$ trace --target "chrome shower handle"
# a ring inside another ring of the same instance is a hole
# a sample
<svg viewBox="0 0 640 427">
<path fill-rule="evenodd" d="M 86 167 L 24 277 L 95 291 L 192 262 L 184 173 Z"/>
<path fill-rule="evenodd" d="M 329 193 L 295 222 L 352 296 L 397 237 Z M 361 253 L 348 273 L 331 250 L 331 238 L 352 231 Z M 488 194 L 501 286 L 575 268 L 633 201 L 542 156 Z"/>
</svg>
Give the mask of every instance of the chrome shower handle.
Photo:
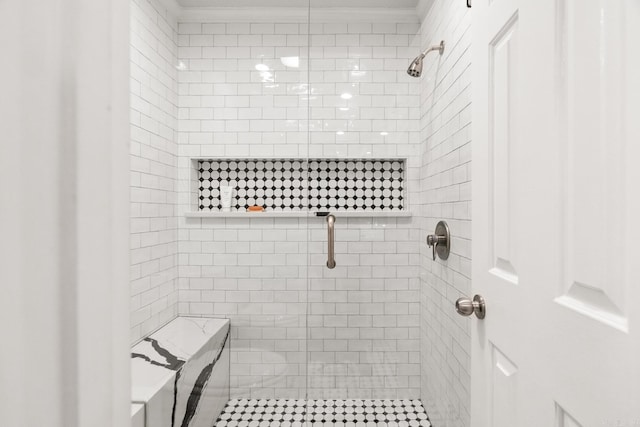
<svg viewBox="0 0 640 427">
<path fill-rule="evenodd" d="M 447 240 L 446 236 L 431 235 L 427 235 L 427 245 L 432 248 L 432 255 L 434 262 L 436 259 L 436 249 L 438 244 L 446 244 Z"/>
<path fill-rule="evenodd" d="M 327 218 L 328 230 L 328 259 L 326 264 L 329 269 L 333 269 L 336 265 L 335 258 L 335 251 L 334 247 L 335 235 L 335 229 L 334 225 L 336 220 L 334 215 L 330 214 L 325 218 Z"/>
<path fill-rule="evenodd" d="M 451 243 L 451 238 L 449 228 L 445 221 L 438 221 L 434 234 L 428 235 L 426 240 L 429 247 L 432 248 L 432 257 L 435 262 L 437 254 L 442 260 L 446 260 L 449 255 Z"/>
</svg>

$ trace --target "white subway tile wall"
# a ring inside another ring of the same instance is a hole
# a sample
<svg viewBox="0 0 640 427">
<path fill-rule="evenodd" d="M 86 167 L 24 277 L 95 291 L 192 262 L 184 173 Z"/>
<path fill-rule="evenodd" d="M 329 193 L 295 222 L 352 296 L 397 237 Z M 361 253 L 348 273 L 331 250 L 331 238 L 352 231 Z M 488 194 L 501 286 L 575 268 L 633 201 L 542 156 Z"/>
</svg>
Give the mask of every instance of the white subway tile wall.
<svg viewBox="0 0 640 427">
<path fill-rule="evenodd" d="M 310 398 L 417 398 L 420 393 L 419 239 L 413 219 L 339 218 L 336 224 L 336 269 L 326 269 L 326 225 L 322 218 L 179 218 L 179 310 L 180 314 L 231 317 L 232 330 L 231 383 L 234 397 L 304 398 L 308 387 Z M 312 23 L 310 28 L 305 23 L 184 23 L 178 29 L 179 59 L 186 67 L 179 74 L 179 214 L 191 211 L 192 158 L 224 157 L 233 158 L 365 158 L 406 157 L 407 208 L 417 213 L 412 203 L 420 187 L 420 82 L 406 75 L 406 67 L 419 49 L 418 24 L 394 23 Z"/>
<path fill-rule="evenodd" d="M 434 423 L 446 427 L 469 426 L 469 324 L 452 310 L 456 297 L 470 293 L 470 52 L 469 15 L 462 3 L 437 0 L 424 21 L 420 41 L 418 25 L 389 23 L 311 23 L 311 40 L 307 39 L 308 24 L 194 23 L 178 24 L 156 0 L 132 0 L 131 79 L 131 149 L 132 341 L 137 340 L 180 314 L 232 318 L 232 389 L 235 397 L 303 398 L 308 385 L 310 398 L 422 398 Z M 336 237 L 337 269 L 325 269 L 326 231 L 323 219 L 267 218 L 187 219 L 181 215 L 190 210 L 191 157 L 296 158 L 307 156 L 329 158 L 407 157 L 408 206 L 415 218 L 368 219 L 338 218 Z M 441 218 L 448 221 L 453 231 L 453 251 L 447 263 L 431 261 L 423 239 Z M 428 56 L 421 80 L 408 78 L 404 69 L 421 48 L 442 39 L 448 44 L 443 58 Z"/>
<path fill-rule="evenodd" d="M 350 218 L 340 220 L 339 215 L 336 224 L 336 269 L 326 269 L 326 226 L 323 220 L 310 221 L 309 263 L 309 342 L 309 395 L 318 398 L 328 398 L 332 396 L 362 396 L 375 399 L 410 397 L 419 395 L 419 335 L 418 242 L 410 218 L 403 218 L 380 220 Z"/>
<path fill-rule="evenodd" d="M 177 201 L 176 184 L 177 150 L 177 22 L 159 2 L 146 0 L 131 0 L 130 74 L 131 108 L 131 278 L 131 340 L 136 342 L 177 316 L 178 309 L 177 302 Z"/>
<path fill-rule="evenodd" d="M 418 205 L 420 234 L 423 238 L 434 231 L 437 220 L 447 220 L 452 236 L 452 251 L 447 261 L 432 261 L 430 249 L 424 244 L 420 245 L 421 359 L 422 399 L 433 424 L 442 427 L 467 427 L 470 423 L 470 320 L 455 314 L 454 303 L 458 297 L 471 294 L 471 50 L 470 12 L 463 1 L 436 0 L 422 24 L 422 43 L 424 47 L 437 44 L 444 38 L 446 47 L 442 58 L 433 53 L 426 57 L 422 81 L 421 94 L 421 187 Z"/>
</svg>

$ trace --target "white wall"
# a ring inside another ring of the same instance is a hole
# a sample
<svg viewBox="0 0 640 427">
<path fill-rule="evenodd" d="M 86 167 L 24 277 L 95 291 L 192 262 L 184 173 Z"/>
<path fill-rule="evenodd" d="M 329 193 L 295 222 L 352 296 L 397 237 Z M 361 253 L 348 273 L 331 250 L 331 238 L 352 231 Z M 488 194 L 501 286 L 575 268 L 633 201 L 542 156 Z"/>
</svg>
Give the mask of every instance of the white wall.
<svg viewBox="0 0 640 427">
<path fill-rule="evenodd" d="M 177 169 L 177 20 L 158 0 L 131 0 L 131 186 L 131 341 L 135 342 L 177 316 L 177 196 L 176 189 Z"/>
<path fill-rule="evenodd" d="M 456 314 L 454 305 L 456 298 L 471 293 L 471 104 L 470 13 L 463 1 L 436 0 L 423 22 L 422 29 L 423 47 L 439 43 L 444 38 L 446 45 L 445 54 L 440 59 L 435 53 L 427 56 L 421 85 L 421 148 L 420 235 L 422 240 L 434 231 L 436 223 L 442 219 L 448 222 L 452 235 L 452 249 L 448 261 L 432 261 L 430 249 L 424 244 L 420 245 L 421 333 L 421 360 L 422 398 L 433 424 L 442 427 L 460 427 L 470 425 L 470 320 Z"/>
<path fill-rule="evenodd" d="M 323 219 L 260 218 L 254 219 L 179 219 L 180 314 L 230 316 L 232 327 L 232 395 L 259 397 L 304 397 L 307 385 L 311 397 L 419 397 L 419 365 L 418 240 L 413 219 L 348 219 L 338 217 L 336 236 L 337 268 L 331 271 L 326 268 L 326 229 Z M 180 161 L 180 214 L 192 209 L 189 202 L 190 156 L 267 157 L 364 157 L 407 156 L 410 203 L 419 184 L 419 81 L 406 76 L 407 63 L 419 52 L 415 35 L 419 25 L 390 22 L 311 24 L 311 95 L 307 96 L 307 25 L 302 23 L 226 23 L 191 23 L 179 25 L 179 57 L 188 69 L 179 73 Z M 280 57 L 300 57 L 299 69 L 284 67 Z M 271 77 L 254 69 L 259 62 L 269 66 Z M 311 143 L 308 147 L 307 122 L 311 130 Z M 346 101 L 340 95 L 348 92 L 354 97 Z"/>
<path fill-rule="evenodd" d="M 130 419 L 129 380 L 127 242 L 128 100 L 128 6 L 126 1 L 86 2 L 80 7 L 76 0 L 49 2 L 23 0 L 0 2 L 0 14 L 4 21 L 0 31 L 0 47 L 4 58 L 0 73 L 0 207 L 0 281 L 3 290 L 0 301 L 2 348 L 0 355 L 0 412 L 4 426 L 92 427 L 126 426 Z"/>
</svg>

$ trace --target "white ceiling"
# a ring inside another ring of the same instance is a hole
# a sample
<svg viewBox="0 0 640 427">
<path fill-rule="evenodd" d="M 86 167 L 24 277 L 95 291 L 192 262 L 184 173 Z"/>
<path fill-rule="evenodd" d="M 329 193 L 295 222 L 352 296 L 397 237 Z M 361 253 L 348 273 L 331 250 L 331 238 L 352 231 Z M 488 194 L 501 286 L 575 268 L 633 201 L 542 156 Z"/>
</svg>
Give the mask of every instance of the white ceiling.
<svg viewBox="0 0 640 427">
<path fill-rule="evenodd" d="M 307 7 L 310 2 L 311 8 L 387 8 L 398 9 L 415 8 L 420 0 L 177 0 L 182 7 L 214 7 L 237 8 L 260 7 L 260 8 L 279 7 L 298 8 Z"/>
</svg>

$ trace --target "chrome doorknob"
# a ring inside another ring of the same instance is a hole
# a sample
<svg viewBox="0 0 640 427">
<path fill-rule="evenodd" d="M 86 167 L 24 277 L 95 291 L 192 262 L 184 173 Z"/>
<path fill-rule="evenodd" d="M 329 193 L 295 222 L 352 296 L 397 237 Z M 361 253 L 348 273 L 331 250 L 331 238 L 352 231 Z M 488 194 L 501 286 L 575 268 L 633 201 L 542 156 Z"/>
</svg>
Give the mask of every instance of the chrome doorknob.
<svg viewBox="0 0 640 427">
<path fill-rule="evenodd" d="M 456 309 L 457 313 L 463 316 L 469 316 L 474 313 L 478 319 L 484 319 L 486 314 L 486 310 L 484 298 L 479 295 L 475 295 L 473 300 L 466 297 L 462 297 L 457 300 L 455 304 Z"/>
</svg>

